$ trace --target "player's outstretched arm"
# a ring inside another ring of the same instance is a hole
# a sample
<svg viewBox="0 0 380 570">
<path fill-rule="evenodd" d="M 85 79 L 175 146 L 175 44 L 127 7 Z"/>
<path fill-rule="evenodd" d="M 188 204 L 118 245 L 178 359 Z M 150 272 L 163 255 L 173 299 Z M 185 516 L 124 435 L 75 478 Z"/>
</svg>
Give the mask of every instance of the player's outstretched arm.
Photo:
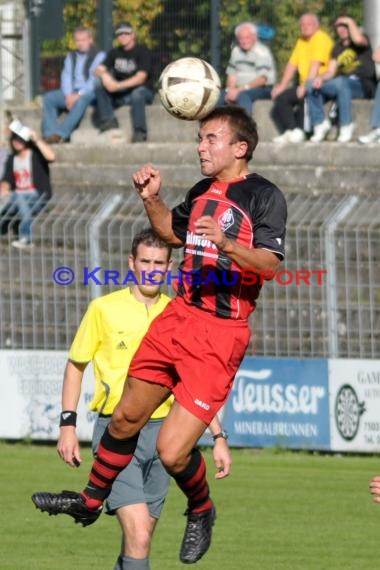
<svg viewBox="0 0 380 570">
<path fill-rule="evenodd" d="M 173 232 L 172 225 L 172 213 L 162 200 L 159 195 L 161 187 L 161 178 L 160 171 L 150 164 L 146 164 L 133 174 L 133 181 L 136 189 L 143 202 L 152 227 L 165 242 L 173 246 L 182 246 L 182 243 Z"/>
</svg>

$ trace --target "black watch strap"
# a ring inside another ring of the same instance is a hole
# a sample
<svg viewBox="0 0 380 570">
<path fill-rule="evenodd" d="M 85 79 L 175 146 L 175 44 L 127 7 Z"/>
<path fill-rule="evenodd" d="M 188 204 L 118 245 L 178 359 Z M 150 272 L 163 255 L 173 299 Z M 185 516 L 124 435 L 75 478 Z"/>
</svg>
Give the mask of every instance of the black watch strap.
<svg viewBox="0 0 380 570">
<path fill-rule="evenodd" d="M 222 431 L 218 433 L 213 435 L 212 437 L 214 441 L 219 438 L 222 438 L 226 440 L 228 439 L 228 433 L 224 430 L 222 430 Z"/>
</svg>

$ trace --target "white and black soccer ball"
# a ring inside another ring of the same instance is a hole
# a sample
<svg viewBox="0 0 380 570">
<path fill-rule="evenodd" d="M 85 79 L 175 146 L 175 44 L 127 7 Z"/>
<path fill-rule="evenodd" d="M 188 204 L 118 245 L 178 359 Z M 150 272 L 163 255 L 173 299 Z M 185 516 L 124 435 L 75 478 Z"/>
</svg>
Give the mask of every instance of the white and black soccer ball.
<svg viewBox="0 0 380 570">
<path fill-rule="evenodd" d="M 162 104 L 167 111 L 176 118 L 184 120 L 198 120 L 204 118 L 213 110 L 217 103 L 220 95 L 221 87 L 221 82 L 218 74 L 212 66 L 207 62 L 201 59 L 193 57 L 185 57 L 174 61 L 166 66 L 162 72 L 159 79 L 158 93 Z"/>
</svg>

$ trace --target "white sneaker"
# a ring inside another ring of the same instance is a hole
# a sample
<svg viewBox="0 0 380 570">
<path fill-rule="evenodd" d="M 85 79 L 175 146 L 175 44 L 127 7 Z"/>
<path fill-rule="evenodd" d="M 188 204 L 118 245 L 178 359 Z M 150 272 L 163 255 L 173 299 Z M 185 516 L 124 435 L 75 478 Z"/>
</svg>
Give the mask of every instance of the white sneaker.
<svg viewBox="0 0 380 570">
<path fill-rule="evenodd" d="M 362 144 L 379 143 L 380 143 L 380 128 L 376 128 L 371 130 L 368 134 L 358 137 L 358 142 Z"/>
<path fill-rule="evenodd" d="M 305 139 L 305 133 L 300 128 L 296 128 L 290 131 L 289 132 L 289 142 L 294 143 L 299 143 L 304 141 Z"/>
<path fill-rule="evenodd" d="M 314 133 L 312 137 L 310 139 L 311 142 L 316 142 L 318 143 L 323 141 L 326 137 L 331 128 L 331 124 L 329 120 L 330 119 L 325 119 L 322 123 L 318 123 L 320 124 L 314 126 Z"/>
<path fill-rule="evenodd" d="M 339 135 L 337 141 L 342 143 L 346 143 L 351 141 L 352 139 L 355 126 L 354 123 L 349 123 L 351 124 L 345 125 L 340 127 L 339 131 Z"/>
<path fill-rule="evenodd" d="M 12 241 L 11 244 L 14 247 L 20 249 L 30 249 L 34 246 L 33 245 L 27 238 L 23 237 L 18 240 Z"/>
<path fill-rule="evenodd" d="M 272 142 L 279 144 L 289 142 L 289 138 L 290 134 L 292 131 L 290 130 L 286 130 L 285 132 L 280 135 L 277 136 L 272 139 Z"/>
</svg>

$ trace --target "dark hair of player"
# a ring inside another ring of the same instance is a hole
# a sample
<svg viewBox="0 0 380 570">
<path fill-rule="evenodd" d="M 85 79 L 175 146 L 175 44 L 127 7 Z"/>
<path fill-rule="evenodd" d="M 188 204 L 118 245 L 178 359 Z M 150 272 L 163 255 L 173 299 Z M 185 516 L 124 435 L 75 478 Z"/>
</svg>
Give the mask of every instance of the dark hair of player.
<svg viewBox="0 0 380 570">
<path fill-rule="evenodd" d="M 243 109 L 237 106 L 229 106 L 217 107 L 199 122 L 201 127 L 210 120 L 218 119 L 227 120 L 235 136 L 235 140 L 231 142 L 243 141 L 247 143 L 247 152 L 243 158 L 248 162 L 251 158 L 259 140 L 256 121 Z"/>
</svg>

